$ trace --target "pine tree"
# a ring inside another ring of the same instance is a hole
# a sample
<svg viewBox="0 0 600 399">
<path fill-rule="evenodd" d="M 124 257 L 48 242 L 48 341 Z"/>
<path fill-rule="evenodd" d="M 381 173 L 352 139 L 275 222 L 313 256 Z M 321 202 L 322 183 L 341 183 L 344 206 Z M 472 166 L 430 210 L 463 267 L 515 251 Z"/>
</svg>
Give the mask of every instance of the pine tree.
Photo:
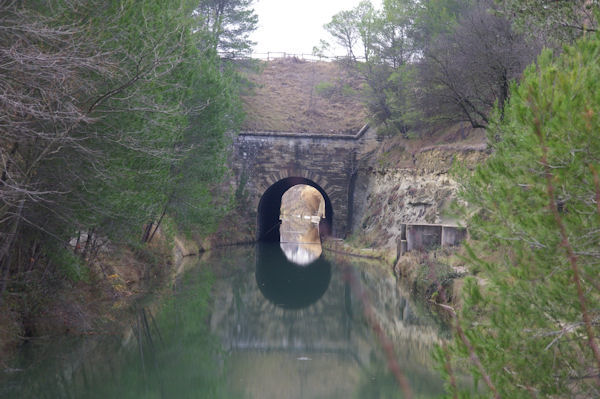
<svg viewBox="0 0 600 399">
<path fill-rule="evenodd" d="M 251 6 L 254 0 L 200 0 L 194 11 L 196 17 L 199 30 L 206 33 L 206 46 L 227 54 L 230 58 L 234 58 L 240 55 L 245 55 L 250 52 L 252 47 L 255 43 L 250 40 L 249 35 L 257 28 L 258 18 Z"/>
<path fill-rule="evenodd" d="M 600 353 L 598 349 L 600 334 L 600 183 L 600 36 L 596 34 L 567 47 L 558 58 L 545 50 L 535 64 L 527 68 L 519 86 L 512 86 L 512 95 L 503 120 L 497 114 L 490 130 L 490 140 L 493 153 L 470 177 L 463 175 L 462 197 L 476 213 L 468 222 L 473 241 L 468 260 L 473 269 L 482 271 L 477 277 L 465 280 L 464 308 L 460 314 L 449 362 L 446 351 L 440 350 L 438 358 L 445 373 L 466 365 L 476 380 L 483 379 L 489 388 L 478 391 L 463 392 L 467 396 L 518 398 L 523 397 L 599 397 Z"/>
</svg>

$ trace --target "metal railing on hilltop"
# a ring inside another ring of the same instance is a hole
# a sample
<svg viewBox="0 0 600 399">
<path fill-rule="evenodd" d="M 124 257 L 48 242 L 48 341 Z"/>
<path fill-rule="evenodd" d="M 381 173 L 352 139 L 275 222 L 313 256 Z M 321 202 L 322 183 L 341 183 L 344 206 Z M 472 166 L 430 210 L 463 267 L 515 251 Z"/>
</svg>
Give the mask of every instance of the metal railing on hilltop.
<svg viewBox="0 0 600 399">
<path fill-rule="evenodd" d="M 237 59 L 254 59 L 268 61 L 279 59 L 293 59 L 312 62 L 325 61 L 327 62 L 332 61 L 337 61 L 348 60 L 350 56 L 335 56 L 315 55 L 311 53 L 301 53 L 279 52 L 258 52 L 246 54 L 231 52 L 219 52 L 219 54 L 222 58 Z M 354 60 L 360 61 L 364 61 L 364 57 L 355 57 Z"/>
</svg>

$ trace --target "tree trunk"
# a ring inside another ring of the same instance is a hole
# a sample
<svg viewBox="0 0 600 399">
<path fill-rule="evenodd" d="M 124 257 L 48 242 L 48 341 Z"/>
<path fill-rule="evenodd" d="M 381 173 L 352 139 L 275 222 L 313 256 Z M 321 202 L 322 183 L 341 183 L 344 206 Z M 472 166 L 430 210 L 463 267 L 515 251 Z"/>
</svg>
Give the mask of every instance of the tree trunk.
<svg viewBox="0 0 600 399">
<path fill-rule="evenodd" d="M 94 228 L 92 228 L 88 230 L 85 246 L 82 253 L 81 254 L 82 259 L 84 259 L 88 256 L 87 255 L 92 243 L 92 239 L 94 232 Z"/>
<path fill-rule="evenodd" d="M 145 243 L 149 241 L 150 233 L 151 233 L 154 222 L 152 221 L 150 222 L 148 222 L 144 228 L 144 232 L 142 236 L 141 241 L 143 243 Z"/>
<path fill-rule="evenodd" d="M 5 240 L 0 248 L 0 276 L 1 280 L 0 287 L 0 306 L 3 300 L 3 295 L 6 289 L 8 283 L 11 260 L 11 256 L 14 242 L 20 223 L 25 200 L 24 198 L 19 200 L 16 212 L 15 219 L 11 228 L 6 234 Z"/>
</svg>

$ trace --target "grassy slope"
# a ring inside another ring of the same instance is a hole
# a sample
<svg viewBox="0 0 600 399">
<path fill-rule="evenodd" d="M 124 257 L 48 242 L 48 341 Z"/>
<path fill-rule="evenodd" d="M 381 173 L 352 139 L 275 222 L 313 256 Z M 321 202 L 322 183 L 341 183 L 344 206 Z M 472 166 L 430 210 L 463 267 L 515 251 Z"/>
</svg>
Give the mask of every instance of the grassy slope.
<svg viewBox="0 0 600 399">
<path fill-rule="evenodd" d="M 256 86 L 252 92 L 244 97 L 244 106 L 247 116 L 243 129 L 247 131 L 262 131 L 353 134 L 357 133 L 367 120 L 367 112 L 358 95 L 362 83 L 355 78 L 350 78 L 337 63 L 304 61 L 293 58 L 285 58 L 262 63 L 262 71 L 258 73 L 248 73 L 247 76 Z M 328 87 L 325 92 L 317 87 Z"/>
</svg>

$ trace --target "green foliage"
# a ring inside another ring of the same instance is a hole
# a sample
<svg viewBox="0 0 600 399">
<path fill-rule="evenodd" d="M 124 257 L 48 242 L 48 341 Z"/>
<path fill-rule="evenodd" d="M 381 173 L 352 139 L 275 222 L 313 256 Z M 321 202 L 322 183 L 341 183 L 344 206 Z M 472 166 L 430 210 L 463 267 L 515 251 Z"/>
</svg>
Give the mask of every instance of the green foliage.
<svg viewBox="0 0 600 399">
<path fill-rule="evenodd" d="M 414 46 L 412 28 L 418 2 L 411 0 L 385 0 L 382 10 L 376 10 L 369 1 L 362 1 L 358 6 L 351 10 L 342 11 L 335 15 L 325 28 L 336 41 L 346 49 L 347 59 L 343 62 L 349 69 L 351 73 L 360 75 L 366 83 L 362 95 L 371 114 L 371 120 L 379 128 L 380 134 L 391 135 L 399 133 L 407 134 L 410 122 L 416 119 L 409 99 L 412 88 L 407 84 L 413 76 L 408 64 L 418 51 Z"/>
<path fill-rule="evenodd" d="M 326 98 L 330 98 L 336 94 L 336 86 L 335 84 L 331 82 L 326 81 L 324 82 L 320 82 L 315 86 L 315 90 L 317 94 L 321 96 Z"/>
<path fill-rule="evenodd" d="M 565 1 L 543 0 L 497 0 L 503 5 L 500 11 L 514 19 L 516 27 L 524 33 L 536 37 L 543 37 L 547 45 L 558 46 L 571 43 L 576 39 L 582 36 L 587 31 L 597 31 L 600 6 L 600 0 L 575 0 Z"/>
<path fill-rule="evenodd" d="M 81 281 L 87 281 L 89 278 L 89 272 L 84 262 L 81 257 L 75 254 L 71 250 L 61 247 L 55 247 L 48 251 L 48 261 L 55 265 L 61 275 L 73 283 Z"/>
<path fill-rule="evenodd" d="M 94 0 L 76 1 L 53 0 L 49 2 L 10 3 L 0 16 L 0 42 L 14 51 L 3 53 L 0 74 L 5 75 L 12 101 L 3 104 L 7 120 L 5 132 L 0 139 L 0 154 L 3 160 L 1 175 L 0 233 L 7 244 L 0 246 L 0 272 L 7 276 L 19 268 L 17 261 L 42 248 L 67 247 L 66 243 L 80 231 L 92 231 L 103 240 L 123 241 L 139 236 L 141 227 L 169 212 L 179 224 L 206 226 L 199 230 L 210 231 L 222 209 L 214 205 L 219 201 L 214 191 L 224 173 L 225 132 L 235 131 L 242 117 L 237 95 L 240 79 L 231 66 L 221 61 L 214 47 L 204 46 L 214 32 L 196 29 L 198 2 L 187 0 L 98 1 Z M 29 65 L 23 71 L 9 66 L 16 63 Z M 72 264 L 65 258 L 68 275 L 74 275 Z M 30 241 L 30 247 L 19 244 Z"/>
<path fill-rule="evenodd" d="M 358 17 L 354 10 L 345 10 L 339 12 L 333 16 L 330 22 L 324 25 L 324 27 L 328 32 L 338 43 L 340 45 L 345 48 L 348 58 L 354 60 L 357 58 L 354 54 L 354 47 L 359 39 L 358 37 L 357 26 L 359 22 Z M 329 47 L 325 41 L 321 40 L 321 48 L 325 48 Z"/>
<path fill-rule="evenodd" d="M 593 35 L 566 49 L 555 59 L 550 51 L 543 52 L 536 63 L 525 70 L 521 84 L 512 88 L 513 94 L 502 119 L 496 114 L 490 133 L 493 152 L 487 162 L 476 169 L 472 176 L 463 176 L 462 198 L 472 207 L 479 209 L 469 221 L 470 230 L 477 233 L 479 252 L 470 252 L 470 263 L 483 269 L 480 275 L 487 283 L 471 278 L 465 282 L 465 301 L 460 319 L 467 338 L 501 397 L 513 398 L 550 395 L 595 397 L 598 393 L 593 377 L 600 366 L 591 349 L 589 332 L 600 335 L 598 323 L 600 304 L 598 268 L 598 232 L 600 228 L 600 210 L 597 203 L 600 188 L 594 175 L 599 168 L 600 144 L 597 134 L 600 128 L 600 36 Z M 471 354 L 464 342 L 457 337 L 451 348 L 453 364 L 466 364 L 476 379 L 485 375 L 470 359 Z M 486 391 L 469 395 L 489 397 Z M 578 284 L 584 294 L 583 298 L 578 297 Z M 592 320 L 586 329 L 586 317 Z"/>
<path fill-rule="evenodd" d="M 431 42 L 436 40 L 441 35 L 450 32 L 456 27 L 457 21 L 461 13 L 463 13 L 469 4 L 469 0 L 430 0 L 422 4 L 418 9 L 415 16 L 415 36 L 420 48 L 427 48 Z"/>
<path fill-rule="evenodd" d="M 227 54 L 226 55 L 232 58 L 249 53 L 252 47 L 255 43 L 249 39 L 249 35 L 257 28 L 258 18 L 251 6 L 254 0 L 198 0 L 194 11 L 194 15 L 198 29 L 204 33 L 203 44 L 202 48 L 205 49 L 211 48 Z"/>
<path fill-rule="evenodd" d="M 237 96 L 240 78 L 232 65 L 221 65 L 213 51 L 205 54 L 199 65 L 199 76 L 193 83 L 193 103 L 202 105 L 202 109 L 190 118 L 190 124 L 184 133 L 182 159 L 180 163 L 174 166 L 171 172 L 174 185 L 173 197 L 169 203 L 168 212 L 185 232 L 207 234 L 214 230 L 220 217 L 225 214 L 228 201 L 227 192 L 217 190 L 226 171 L 225 162 L 225 150 L 230 140 L 225 133 L 236 131 L 239 127 L 242 117 L 240 100 Z"/>
<path fill-rule="evenodd" d="M 495 101 L 502 107 L 509 97 L 510 82 L 519 78 L 523 70 L 538 54 L 544 42 L 543 38 L 518 33 L 513 30 L 512 18 L 516 13 L 507 12 L 508 8 L 491 0 L 385 0 L 380 10 L 375 10 L 369 1 L 363 1 L 354 9 L 338 12 L 324 28 L 345 49 L 347 56 L 344 63 L 351 72 L 361 76 L 366 84 L 362 94 L 370 113 L 371 120 L 383 135 L 401 134 L 409 138 L 409 131 L 417 131 L 426 127 L 466 121 L 476 128 L 487 127 Z"/>
</svg>

